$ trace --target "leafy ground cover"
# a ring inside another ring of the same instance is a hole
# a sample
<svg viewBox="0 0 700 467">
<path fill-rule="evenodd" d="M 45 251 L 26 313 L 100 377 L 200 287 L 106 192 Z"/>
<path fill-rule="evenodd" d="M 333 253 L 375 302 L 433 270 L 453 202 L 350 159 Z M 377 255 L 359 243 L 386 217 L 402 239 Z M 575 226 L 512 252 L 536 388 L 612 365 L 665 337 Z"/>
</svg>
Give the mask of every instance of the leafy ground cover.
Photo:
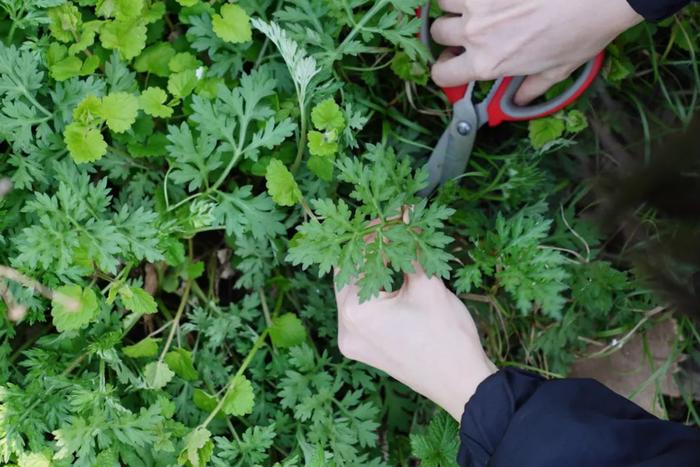
<svg viewBox="0 0 700 467">
<path fill-rule="evenodd" d="M 640 25 L 611 45 L 601 82 L 573 108 L 551 118 L 484 132 L 464 178 L 426 201 L 417 196 L 426 175 L 418 170 L 448 118 L 448 105 L 428 82 L 427 52 L 416 40 L 415 0 L 284 1 L 0 0 L 0 316 L 0 458 L 18 466 L 167 465 L 339 465 L 450 465 L 457 448 L 455 424 L 428 403 L 372 369 L 342 359 L 337 350 L 331 268 L 341 266 L 341 283 L 361 272 L 363 298 L 395 286 L 415 258 L 431 273 L 447 279 L 475 313 L 491 356 L 500 364 L 515 364 L 554 377 L 566 375 L 570 364 L 592 344 L 607 352 L 668 314 L 671 302 L 652 292 L 640 269 L 630 266 L 628 252 L 645 246 L 634 232 L 596 222 L 600 199 L 591 178 L 633 160 L 652 163 L 654 141 L 689 124 L 700 93 L 698 54 L 700 10 L 696 7 L 659 25 Z M 678 335 L 670 360 L 697 352 L 700 339 L 688 314 L 678 314 Z M 646 241 L 661 234 L 666 221 L 650 208 L 633 211 Z M 700 424 L 695 405 L 689 399 L 675 417 Z M 673 277 L 684 286 L 697 270 L 676 268 Z M 646 384 L 654 384 L 672 365 L 658 368 Z"/>
</svg>

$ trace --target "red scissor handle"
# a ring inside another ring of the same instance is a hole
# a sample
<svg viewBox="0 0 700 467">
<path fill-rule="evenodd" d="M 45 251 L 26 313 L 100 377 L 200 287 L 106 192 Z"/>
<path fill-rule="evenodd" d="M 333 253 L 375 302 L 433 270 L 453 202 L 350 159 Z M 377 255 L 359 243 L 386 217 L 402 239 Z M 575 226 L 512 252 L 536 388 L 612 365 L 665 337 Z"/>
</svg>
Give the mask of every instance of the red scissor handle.
<svg viewBox="0 0 700 467">
<path fill-rule="evenodd" d="M 586 64 L 581 74 L 570 87 L 557 97 L 547 102 L 528 106 L 518 106 L 512 101 L 526 77 L 507 77 L 498 79 L 482 105 L 486 106 L 489 126 L 496 126 L 504 122 L 533 120 L 545 117 L 560 111 L 572 104 L 591 86 L 600 72 L 605 58 L 605 54 L 603 50 L 593 59 Z M 417 18 L 422 18 L 424 22 L 418 35 L 422 42 L 430 46 L 428 9 L 429 2 L 425 7 L 416 9 Z M 469 85 L 465 84 L 459 86 L 442 88 L 449 102 L 454 105 L 465 97 L 468 91 Z"/>
</svg>

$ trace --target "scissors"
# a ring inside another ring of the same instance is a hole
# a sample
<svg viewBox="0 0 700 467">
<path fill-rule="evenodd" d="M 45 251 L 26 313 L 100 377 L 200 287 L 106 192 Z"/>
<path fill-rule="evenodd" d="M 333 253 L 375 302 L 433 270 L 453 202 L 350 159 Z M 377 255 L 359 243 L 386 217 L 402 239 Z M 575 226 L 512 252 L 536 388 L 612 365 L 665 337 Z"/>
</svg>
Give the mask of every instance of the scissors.
<svg viewBox="0 0 700 467">
<path fill-rule="evenodd" d="M 492 128 L 504 122 L 529 121 L 549 116 L 565 108 L 577 100 L 591 85 L 601 70 L 604 60 L 604 52 L 602 52 L 584 66 L 581 73 L 572 85 L 557 97 L 547 102 L 526 106 L 519 106 L 514 103 L 513 98 L 524 82 L 526 76 L 504 77 L 497 80 L 484 100 L 478 103 L 473 102 L 474 83 L 442 89 L 448 100 L 453 106 L 453 115 L 452 120 L 435 147 L 426 166 L 429 174 L 428 186 L 418 193 L 422 196 L 428 196 L 439 186 L 463 174 L 472 153 L 478 129 L 487 124 Z M 430 48 L 429 16 L 430 0 L 425 6 L 417 9 L 417 15 L 422 21 L 422 26 L 419 34 L 421 41 Z"/>
</svg>

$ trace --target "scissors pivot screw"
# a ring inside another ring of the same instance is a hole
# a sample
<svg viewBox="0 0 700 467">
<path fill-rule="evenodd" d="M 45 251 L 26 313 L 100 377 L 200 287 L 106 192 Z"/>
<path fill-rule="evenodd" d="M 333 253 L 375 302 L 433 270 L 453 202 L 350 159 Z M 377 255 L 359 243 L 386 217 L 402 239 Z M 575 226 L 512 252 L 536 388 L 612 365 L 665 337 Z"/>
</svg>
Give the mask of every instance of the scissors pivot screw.
<svg viewBox="0 0 700 467">
<path fill-rule="evenodd" d="M 472 129 L 472 127 L 470 123 L 466 121 L 461 121 L 457 123 L 457 131 L 460 135 L 465 136 L 466 136 L 471 133 Z"/>
</svg>

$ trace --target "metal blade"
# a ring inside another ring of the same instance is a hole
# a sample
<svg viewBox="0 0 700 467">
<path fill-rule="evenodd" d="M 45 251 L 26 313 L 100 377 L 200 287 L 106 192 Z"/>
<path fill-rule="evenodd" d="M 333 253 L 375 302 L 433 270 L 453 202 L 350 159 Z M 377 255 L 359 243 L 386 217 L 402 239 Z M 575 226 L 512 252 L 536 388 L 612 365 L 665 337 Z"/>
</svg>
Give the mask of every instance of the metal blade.
<svg viewBox="0 0 700 467">
<path fill-rule="evenodd" d="M 428 196 L 439 186 L 450 180 L 463 174 L 466 168 L 472 152 L 477 132 L 480 124 L 476 109 L 472 101 L 473 86 L 469 87 L 466 97 L 455 104 L 453 118 L 434 149 L 429 160 L 426 165 L 429 175 L 428 186 L 418 193 L 424 197 Z"/>
</svg>

